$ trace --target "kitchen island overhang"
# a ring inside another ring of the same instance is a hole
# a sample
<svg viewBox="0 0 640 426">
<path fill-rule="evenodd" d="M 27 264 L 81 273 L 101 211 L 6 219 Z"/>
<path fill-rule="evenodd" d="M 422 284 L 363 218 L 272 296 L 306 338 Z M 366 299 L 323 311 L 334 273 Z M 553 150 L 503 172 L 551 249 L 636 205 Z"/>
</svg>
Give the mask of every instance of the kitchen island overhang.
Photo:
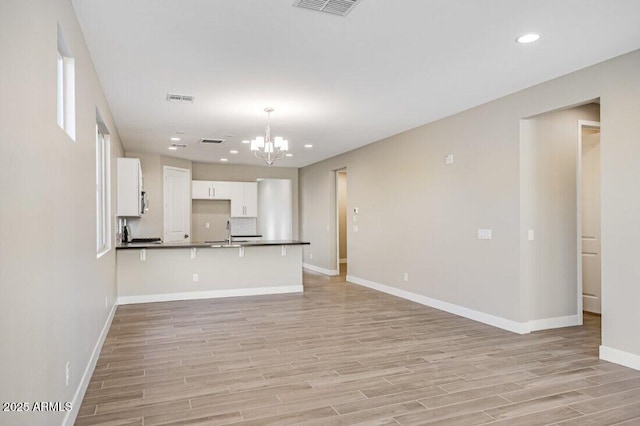
<svg viewBox="0 0 640 426">
<path fill-rule="evenodd" d="M 310 244 L 306 242 L 286 240 L 288 241 L 256 241 L 227 244 L 188 243 L 160 244 L 124 244 L 117 247 L 117 270 L 118 304 L 125 304 L 245 296 L 302 292 L 302 246 Z"/>
</svg>

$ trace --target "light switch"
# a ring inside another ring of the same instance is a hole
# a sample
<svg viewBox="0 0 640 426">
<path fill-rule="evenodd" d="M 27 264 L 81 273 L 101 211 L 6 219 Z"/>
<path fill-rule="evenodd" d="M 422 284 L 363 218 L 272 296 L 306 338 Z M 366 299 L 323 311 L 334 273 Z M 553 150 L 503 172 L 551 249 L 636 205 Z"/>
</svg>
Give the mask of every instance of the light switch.
<svg viewBox="0 0 640 426">
<path fill-rule="evenodd" d="M 210 228 L 210 223 L 208 222 L 205 223 L 205 228 L 208 228 L 206 229 Z"/>
<path fill-rule="evenodd" d="M 528 239 L 529 241 L 533 241 L 535 238 L 534 230 L 533 229 L 529 229 L 528 232 Z"/>
<path fill-rule="evenodd" d="M 492 238 L 492 230 L 490 229 L 478 229 L 478 239 L 481 240 L 491 240 Z"/>
<path fill-rule="evenodd" d="M 445 164 L 448 165 L 449 165 L 453 164 L 454 161 L 453 154 L 447 154 L 445 157 Z"/>
<path fill-rule="evenodd" d="M 359 211 L 358 207 L 354 207 L 353 211 L 355 215 L 356 213 L 356 216 L 359 212 Z"/>
<path fill-rule="evenodd" d="M 357 215 L 353 215 L 353 222 L 356 223 L 357 221 Z"/>
</svg>

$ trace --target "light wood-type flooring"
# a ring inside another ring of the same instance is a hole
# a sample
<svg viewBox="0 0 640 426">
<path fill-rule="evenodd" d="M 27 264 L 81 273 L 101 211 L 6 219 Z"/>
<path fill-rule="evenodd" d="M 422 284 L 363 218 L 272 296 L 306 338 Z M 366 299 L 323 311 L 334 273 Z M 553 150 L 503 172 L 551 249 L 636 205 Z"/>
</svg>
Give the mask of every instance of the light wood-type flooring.
<svg viewBox="0 0 640 426">
<path fill-rule="evenodd" d="M 331 278 L 305 272 L 305 294 L 277 295 L 119 306 L 75 424 L 144 425 L 185 424 L 310 425 L 471 425 L 488 423 L 502 425 L 590 425 L 611 424 L 640 425 L 640 372 L 599 360 L 600 317 L 587 315 L 584 326 L 518 335 L 345 282 L 344 275 Z"/>
</svg>

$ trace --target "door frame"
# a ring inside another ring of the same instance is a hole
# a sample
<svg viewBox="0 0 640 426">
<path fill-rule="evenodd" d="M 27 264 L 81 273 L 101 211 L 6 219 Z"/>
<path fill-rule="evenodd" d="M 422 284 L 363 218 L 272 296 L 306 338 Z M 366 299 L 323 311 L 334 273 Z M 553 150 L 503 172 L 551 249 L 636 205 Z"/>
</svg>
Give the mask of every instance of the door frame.
<svg viewBox="0 0 640 426">
<path fill-rule="evenodd" d="M 339 185 L 339 174 L 344 173 L 348 178 L 348 174 L 346 166 L 345 168 L 334 170 L 335 179 L 335 200 L 336 240 L 335 257 L 336 255 L 336 268 L 339 276 L 340 270 L 340 227 L 340 219 L 339 200 L 340 196 Z M 349 213 L 347 208 L 347 220 L 345 224 L 345 231 L 347 235 L 347 246 L 348 244 L 348 221 Z M 348 207 L 348 199 L 347 201 L 347 205 Z M 348 269 L 348 262 L 347 267 Z"/>
<path fill-rule="evenodd" d="M 163 241 L 167 233 L 167 217 L 166 213 L 167 205 L 165 198 L 167 170 L 171 170 L 183 172 L 186 171 L 187 173 L 187 179 L 189 183 L 187 192 L 188 196 L 188 200 L 187 202 L 188 208 L 188 212 L 187 216 L 188 220 L 188 238 L 185 238 L 186 242 L 190 242 L 192 233 L 191 230 L 191 186 L 190 182 L 192 181 L 191 176 L 191 170 L 167 165 L 163 165 L 163 192 L 162 190 L 163 198 L 163 203 L 162 201 L 163 209 L 162 211 L 163 215 Z"/>
<path fill-rule="evenodd" d="M 577 143 L 576 181 L 577 225 L 577 312 L 579 319 L 579 324 L 583 324 L 583 292 L 582 259 L 582 182 L 582 134 L 583 128 L 596 128 L 601 129 L 601 122 L 597 121 L 583 120 L 578 120 L 577 125 L 578 134 Z M 602 260 L 602 250 L 600 250 L 600 257 Z M 602 294 L 602 281 L 601 283 L 601 296 Z M 602 200 L 600 202 L 602 206 Z M 601 311 L 602 314 L 602 306 Z"/>
</svg>

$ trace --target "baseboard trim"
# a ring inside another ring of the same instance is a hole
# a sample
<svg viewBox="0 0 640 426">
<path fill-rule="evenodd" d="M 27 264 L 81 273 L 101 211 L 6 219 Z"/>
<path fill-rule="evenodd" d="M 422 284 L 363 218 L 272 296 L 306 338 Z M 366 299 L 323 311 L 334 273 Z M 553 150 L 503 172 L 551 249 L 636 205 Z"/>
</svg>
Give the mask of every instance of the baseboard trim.
<svg viewBox="0 0 640 426">
<path fill-rule="evenodd" d="M 335 276 L 339 275 L 339 271 L 337 270 L 333 270 L 327 269 L 313 265 L 305 263 L 303 263 L 303 268 L 316 272 L 331 276 Z"/>
<path fill-rule="evenodd" d="M 114 303 L 97 341 L 81 380 L 75 393 L 72 400 L 72 410 L 67 412 L 63 420 L 63 426 L 72 426 L 75 422 L 83 399 L 96 366 L 101 350 L 106 338 L 119 303 Z"/>
<path fill-rule="evenodd" d="M 528 321 L 530 332 L 551 329 L 582 325 L 582 320 L 580 315 L 571 315 L 573 316 L 568 316 L 534 320 Z"/>
<path fill-rule="evenodd" d="M 616 349 L 601 345 L 599 348 L 599 355 L 600 359 L 614 363 L 637 370 L 640 370 L 640 355 L 634 354 Z"/>
<path fill-rule="evenodd" d="M 510 320 L 474 310 L 439 300 L 431 298 L 411 292 L 371 281 L 348 275 L 346 276 L 347 281 L 356 284 L 409 300 L 427 306 L 483 323 L 519 334 L 526 334 L 530 332 L 528 323 L 520 323 Z"/>
<path fill-rule="evenodd" d="M 344 264 L 347 263 L 347 258 L 341 258 L 339 261 L 340 264 Z"/>
<path fill-rule="evenodd" d="M 191 300 L 234 297 L 263 295 L 278 294 L 303 292 L 303 285 L 294 285 L 292 286 L 262 287 L 223 290 L 200 291 L 149 295 L 129 296 L 123 296 L 118 298 L 118 304 L 122 305 L 144 303 L 163 302 L 170 301 Z"/>
</svg>

